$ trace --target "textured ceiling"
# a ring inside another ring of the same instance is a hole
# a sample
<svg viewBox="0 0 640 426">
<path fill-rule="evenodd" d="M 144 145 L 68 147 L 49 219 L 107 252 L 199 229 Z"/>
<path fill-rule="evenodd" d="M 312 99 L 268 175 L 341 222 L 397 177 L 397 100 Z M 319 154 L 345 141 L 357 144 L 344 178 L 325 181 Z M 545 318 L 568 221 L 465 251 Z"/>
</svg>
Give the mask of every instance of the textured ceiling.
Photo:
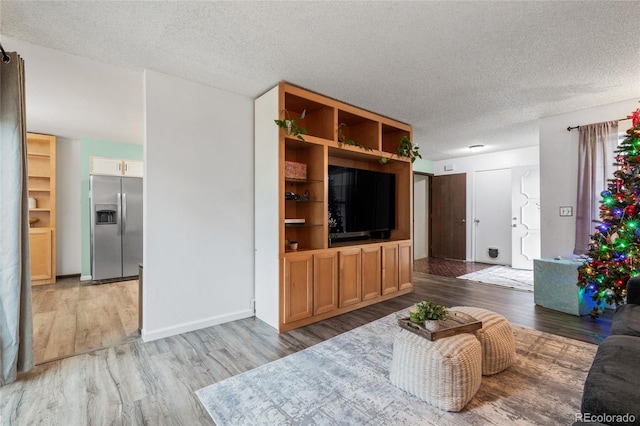
<svg viewBox="0 0 640 426">
<path fill-rule="evenodd" d="M 436 160 L 469 155 L 467 146 L 484 143 L 486 153 L 538 144 L 537 118 L 640 97 L 640 2 L 629 2 L 480 2 L 132 2 L 0 1 L 0 33 L 46 47 L 134 69 L 147 68 L 252 97 L 256 97 L 283 80 L 414 125 L 414 138 L 427 158 Z"/>
</svg>

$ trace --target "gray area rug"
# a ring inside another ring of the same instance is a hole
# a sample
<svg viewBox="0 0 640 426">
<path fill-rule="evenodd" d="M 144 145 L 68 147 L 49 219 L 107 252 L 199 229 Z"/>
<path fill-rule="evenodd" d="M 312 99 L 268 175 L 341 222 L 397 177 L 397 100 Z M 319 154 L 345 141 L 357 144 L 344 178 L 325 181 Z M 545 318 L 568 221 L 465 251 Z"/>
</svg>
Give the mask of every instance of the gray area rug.
<svg viewBox="0 0 640 426">
<path fill-rule="evenodd" d="M 404 310 L 340 335 L 302 351 L 198 390 L 197 395 L 217 425 L 439 425 L 572 424 L 579 409 L 584 381 L 598 346 L 519 327 L 514 327 L 517 354 L 516 361 L 510 368 L 494 376 L 483 377 L 481 388 L 460 413 L 441 411 L 395 387 L 388 380 L 393 347 L 393 337 L 399 330 L 396 319 L 409 314 Z"/>
<path fill-rule="evenodd" d="M 524 270 L 511 268 L 507 266 L 494 266 L 457 277 L 458 278 L 509 287 L 520 290 L 533 291 L 534 287 L 532 270 Z"/>
</svg>

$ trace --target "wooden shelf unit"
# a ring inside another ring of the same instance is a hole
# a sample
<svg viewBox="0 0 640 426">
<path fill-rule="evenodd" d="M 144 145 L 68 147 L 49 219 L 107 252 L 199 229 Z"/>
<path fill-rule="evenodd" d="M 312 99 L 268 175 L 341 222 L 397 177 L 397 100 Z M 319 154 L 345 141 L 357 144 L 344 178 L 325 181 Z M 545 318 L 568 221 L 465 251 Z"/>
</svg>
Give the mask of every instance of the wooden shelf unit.
<svg viewBox="0 0 640 426">
<path fill-rule="evenodd" d="M 412 165 L 409 158 L 399 157 L 395 152 L 402 137 L 412 135 L 411 126 L 286 83 L 282 83 L 255 100 L 256 268 L 256 316 L 283 332 L 401 295 L 412 291 Z M 396 224 L 388 240 L 369 240 L 344 243 L 330 248 L 328 218 L 328 165 L 337 165 L 396 174 Z M 304 110 L 306 118 L 297 120 L 298 127 L 306 128 L 305 141 L 289 135 L 275 124 L 274 119 L 298 119 Z M 307 165 L 307 181 L 285 180 L 284 169 L 285 160 Z M 309 194 L 308 201 L 285 200 L 285 193 Z M 341 144 L 340 133 L 358 143 L 362 147 Z M 304 225 L 287 225 L 285 219 L 305 219 Z M 298 250 L 289 250 L 288 241 L 298 241 Z M 380 157 L 390 158 L 386 165 L 380 164 Z"/>
<path fill-rule="evenodd" d="M 56 283 L 56 136 L 27 133 L 27 153 L 28 197 L 36 199 L 36 208 L 29 209 L 29 218 L 38 220 L 30 226 L 30 241 L 31 277 L 32 285 L 40 285 Z"/>
</svg>

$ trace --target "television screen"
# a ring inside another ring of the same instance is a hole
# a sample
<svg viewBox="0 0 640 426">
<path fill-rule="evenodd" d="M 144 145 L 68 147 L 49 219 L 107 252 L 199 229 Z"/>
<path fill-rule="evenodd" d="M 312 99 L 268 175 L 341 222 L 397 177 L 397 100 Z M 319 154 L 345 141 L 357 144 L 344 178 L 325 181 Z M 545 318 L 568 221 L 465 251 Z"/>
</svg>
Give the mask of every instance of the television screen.
<svg viewBox="0 0 640 426">
<path fill-rule="evenodd" d="M 395 174 L 330 165 L 328 169 L 329 181 L 329 226 L 331 234 L 378 231 L 387 231 L 395 228 Z"/>
</svg>

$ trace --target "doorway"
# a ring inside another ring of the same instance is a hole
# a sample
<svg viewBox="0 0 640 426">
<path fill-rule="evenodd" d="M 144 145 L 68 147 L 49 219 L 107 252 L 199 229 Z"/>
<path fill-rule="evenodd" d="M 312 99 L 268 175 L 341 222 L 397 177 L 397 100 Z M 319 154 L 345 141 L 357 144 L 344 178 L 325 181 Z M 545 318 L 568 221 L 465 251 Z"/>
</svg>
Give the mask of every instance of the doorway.
<svg viewBox="0 0 640 426">
<path fill-rule="evenodd" d="M 429 229 L 429 222 L 428 218 L 429 206 L 429 199 L 430 175 L 418 173 L 414 172 L 413 181 L 414 186 L 413 197 L 414 198 L 413 205 L 414 212 L 413 217 L 414 224 L 413 228 L 414 254 L 414 260 L 428 257 Z"/>
<path fill-rule="evenodd" d="M 431 257 L 461 260 L 466 260 L 466 234 L 467 230 L 466 217 L 466 173 L 446 175 L 433 176 L 429 203 L 431 215 L 431 246 L 430 253 Z"/>
<path fill-rule="evenodd" d="M 474 177 L 474 228 L 475 232 L 474 257 L 476 262 L 504 265 L 511 265 L 512 239 L 511 217 L 512 191 L 511 168 L 492 170 L 476 171 Z"/>
<path fill-rule="evenodd" d="M 474 173 L 474 258 L 476 262 L 506 265 L 516 269 L 533 270 L 533 259 L 540 257 L 540 203 L 539 184 L 540 174 L 538 165 L 532 165 L 503 169 L 479 171 Z"/>
<path fill-rule="evenodd" d="M 79 275 L 58 277 L 56 284 L 32 286 L 32 301 L 34 345 L 34 360 L 36 365 L 139 339 L 138 299 L 139 289 L 138 279 L 102 284 L 95 284 L 90 281 L 81 281 Z"/>
</svg>

